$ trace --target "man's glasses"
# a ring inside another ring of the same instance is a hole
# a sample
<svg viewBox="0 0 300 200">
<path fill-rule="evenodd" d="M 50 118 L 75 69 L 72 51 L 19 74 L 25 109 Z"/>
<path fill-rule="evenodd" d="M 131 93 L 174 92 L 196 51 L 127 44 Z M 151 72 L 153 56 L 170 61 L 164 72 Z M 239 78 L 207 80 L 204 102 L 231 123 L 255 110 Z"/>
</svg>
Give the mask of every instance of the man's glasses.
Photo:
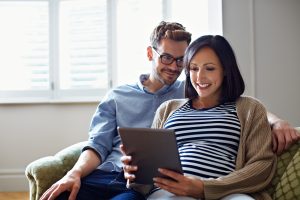
<svg viewBox="0 0 300 200">
<path fill-rule="evenodd" d="M 183 57 L 174 58 L 172 55 L 166 54 L 162 54 L 158 53 L 156 49 L 153 46 L 152 48 L 159 56 L 161 63 L 167 65 L 171 65 L 175 60 L 176 62 L 176 64 L 178 68 L 182 68 L 183 66 Z"/>
</svg>

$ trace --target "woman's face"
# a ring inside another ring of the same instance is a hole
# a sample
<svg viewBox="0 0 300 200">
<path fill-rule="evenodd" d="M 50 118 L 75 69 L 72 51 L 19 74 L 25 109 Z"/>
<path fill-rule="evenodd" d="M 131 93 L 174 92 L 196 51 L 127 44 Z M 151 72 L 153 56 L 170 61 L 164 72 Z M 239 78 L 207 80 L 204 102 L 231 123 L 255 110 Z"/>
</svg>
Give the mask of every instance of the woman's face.
<svg viewBox="0 0 300 200">
<path fill-rule="evenodd" d="M 190 79 L 193 86 L 197 92 L 201 100 L 207 100 L 215 102 L 216 101 L 218 102 L 221 96 L 221 88 L 223 80 L 224 75 L 224 71 L 219 59 L 215 52 L 209 47 L 204 47 L 197 52 L 192 59 L 189 66 L 190 72 Z"/>
</svg>

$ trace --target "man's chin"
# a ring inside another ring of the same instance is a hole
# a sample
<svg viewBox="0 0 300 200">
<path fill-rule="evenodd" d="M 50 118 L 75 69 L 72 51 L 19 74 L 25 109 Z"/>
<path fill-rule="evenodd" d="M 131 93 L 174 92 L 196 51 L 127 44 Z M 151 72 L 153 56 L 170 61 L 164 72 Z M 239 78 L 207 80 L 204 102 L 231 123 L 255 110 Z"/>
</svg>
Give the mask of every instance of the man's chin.
<svg viewBox="0 0 300 200">
<path fill-rule="evenodd" d="M 176 78 L 174 79 L 164 79 L 163 81 L 165 85 L 171 85 L 178 79 Z"/>
<path fill-rule="evenodd" d="M 167 75 L 163 76 L 165 75 L 160 76 L 162 75 L 157 75 L 156 78 L 158 80 L 163 84 L 166 85 L 171 85 L 176 81 L 179 76 L 165 76 Z"/>
</svg>

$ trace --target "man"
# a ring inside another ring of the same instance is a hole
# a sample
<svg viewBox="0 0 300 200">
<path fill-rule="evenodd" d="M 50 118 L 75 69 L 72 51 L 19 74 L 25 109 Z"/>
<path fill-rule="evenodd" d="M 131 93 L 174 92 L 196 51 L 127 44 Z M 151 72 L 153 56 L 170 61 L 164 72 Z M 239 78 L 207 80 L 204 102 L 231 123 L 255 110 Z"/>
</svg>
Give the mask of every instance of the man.
<svg viewBox="0 0 300 200">
<path fill-rule="evenodd" d="M 126 188 L 126 182 L 122 174 L 118 173 L 122 170 L 122 165 L 120 161 L 121 153 L 119 149 L 120 141 L 117 131 L 117 126 L 138 127 L 150 127 L 156 110 L 161 103 L 167 100 L 175 98 L 182 98 L 184 95 L 184 82 L 176 81 L 182 70 L 182 60 L 186 49 L 191 40 L 191 35 L 181 24 L 161 22 L 154 30 L 151 36 L 151 45 L 147 49 L 147 57 L 153 64 L 153 69 L 150 75 L 141 75 L 140 80 L 137 84 L 125 85 L 115 88 L 109 92 L 99 105 L 93 117 L 89 134 L 89 138 L 88 142 L 75 166 L 60 180 L 44 193 L 41 199 L 55 199 L 61 192 L 70 191 L 69 199 L 96 199 L 96 195 L 100 199 L 142 199 L 143 197 L 138 193 Z M 68 199 L 68 193 L 63 193 L 58 199 Z"/>
<path fill-rule="evenodd" d="M 120 86 L 110 91 L 99 105 L 93 117 L 89 133 L 89 139 L 86 147 L 84 147 L 81 155 L 74 167 L 60 180 L 45 192 L 40 200 L 53 199 L 59 196 L 59 199 L 67 199 L 71 200 L 80 199 L 129 199 L 143 199 L 144 197 L 132 190 L 126 188 L 126 182 L 121 172 L 122 166 L 120 161 L 121 153 L 119 149 L 120 141 L 117 131 L 117 127 L 150 127 L 156 110 L 161 103 L 169 99 L 180 98 L 184 98 L 184 83 L 177 80 L 182 70 L 182 62 L 185 51 L 191 40 L 191 35 L 180 23 L 171 23 L 161 22 L 153 31 L 151 37 L 151 46 L 147 47 L 147 54 L 148 60 L 152 62 L 153 66 L 152 72 L 148 75 L 141 75 L 140 80 L 137 84 Z M 280 120 L 273 114 L 270 122 L 273 128 L 277 128 L 275 140 L 276 146 L 281 152 L 284 146 L 286 149 L 295 138 L 293 130 L 285 121 Z M 288 137 L 280 137 L 287 132 Z M 284 140 L 284 142 L 277 142 L 277 139 Z"/>
</svg>

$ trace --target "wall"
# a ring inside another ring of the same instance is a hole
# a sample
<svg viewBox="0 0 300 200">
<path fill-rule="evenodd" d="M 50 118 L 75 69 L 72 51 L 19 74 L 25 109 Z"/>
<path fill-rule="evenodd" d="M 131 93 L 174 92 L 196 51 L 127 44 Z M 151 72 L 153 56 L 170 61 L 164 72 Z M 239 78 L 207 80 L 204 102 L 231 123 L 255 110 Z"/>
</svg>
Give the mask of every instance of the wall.
<svg viewBox="0 0 300 200">
<path fill-rule="evenodd" d="M 300 63 L 296 61 L 300 58 L 300 29 L 299 25 L 300 13 L 300 1 L 296 0 L 247 0 L 243 1 L 229 0 L 223 0 L 224 35 L 234 47 L 242 73 L 246 81 L 247 93 L 257 97 L 263 101 L 269 110 L 288 120 L 295 126 L 300 126 L 300 93 L 297 89 L 300 85 Z M 28 185 L 24 173 L 25 166 L 32 161 L 43 156 L 52 155 L 64 147 L 87 139 L 87 132 L 91 117 L 98 103 L 90 104 L 80 104 L 42 104 L 0 105 L 0 191 L 13 191 L 28 190 Z"/>
<path fill-rule="evenodd" d="M 223 0 L 223 18 L 224 36 L 229 39 L 235 50 L 242 73 L 246 81 L 247 90 L 247 94 L 257 97 L 264 103 L 268 110 L 287 120 L 294 126 L 300 126 L 300 109 L 299 105 L 300 99 L 300 93 L 298 88 L 300 85 L 300 62 L 298 62 L 300 55 L 300 26 L 299 22 L 300 16 L 300 1 L 296 0 L 249 0 L 245 1 Z"/>
<path fill-rule="evenodd" d="M 0 187 L 0 191 L 23 191 L 28 190 L 29 186 L 24 174 L 24 170 L 29 163 L 44 156 L 49 156 L 54 154 L 65 147 L 78 142 L 86 140 L 91 117 L 96 108 L 97 103 L 92 104 L 41 104 L 33 105 L 29 104 L 15 105 L 0 105 Z"/>
</svg>

